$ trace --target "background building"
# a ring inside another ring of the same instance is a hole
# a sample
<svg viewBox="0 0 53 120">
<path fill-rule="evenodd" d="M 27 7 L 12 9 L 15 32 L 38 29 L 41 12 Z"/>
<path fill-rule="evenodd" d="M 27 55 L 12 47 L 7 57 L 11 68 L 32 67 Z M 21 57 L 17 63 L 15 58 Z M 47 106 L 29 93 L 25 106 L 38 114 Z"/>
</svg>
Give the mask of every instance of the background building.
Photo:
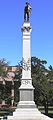
<svg viewBox="0 0 53 120">
<path fill-rule="evenodd" d="M 0 76 L 0 107 L 6 105 L 6 104 L 14 106 L 15 104 L 16 106 L 16 104 L 19 100 L 19 90 L 16 88 L 19 88 L 20 82 L 19 78 L 20 76 L 19 77 L 20 71 L 19 67 L 15 66 L 7 66 L 8 67 L 5 67 L 6 72 L 7 70 L 7 76 L 5 77 Z"/>
</svg>

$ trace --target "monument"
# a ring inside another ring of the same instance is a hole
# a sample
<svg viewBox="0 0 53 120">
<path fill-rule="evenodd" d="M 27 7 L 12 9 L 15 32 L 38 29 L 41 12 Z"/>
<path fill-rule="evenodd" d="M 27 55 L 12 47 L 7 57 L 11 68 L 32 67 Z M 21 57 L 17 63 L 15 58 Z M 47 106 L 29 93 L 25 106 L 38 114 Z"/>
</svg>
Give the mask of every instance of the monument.
<svg viewBox="0 0 53 120">
<path fill-rule="evenodd" d="M 8 116 L 8 120 L 50 120 L 50 118 L 40 113 L 36 107 L 34 100 L 34 88 L 32 84 L 31 71 L 31 62 L 30 47 L 30 36 L 32 28 L 31 29 L 30 20 L 30 13 L 32 8 L 31 7 L 29 3 L 27 2 L 26 1 L 26 5 L 24 9 L 24 23 L 21 29 L 22 31 L 23 48 L 22 61 L 22 72 L 21 85 L 19 89 L 20 93 L 20 98 L 19 102 L 17 106 L 17 110 L 16 108 L 15 112 L 13 112 L 13 116 Z"/>
</svg>

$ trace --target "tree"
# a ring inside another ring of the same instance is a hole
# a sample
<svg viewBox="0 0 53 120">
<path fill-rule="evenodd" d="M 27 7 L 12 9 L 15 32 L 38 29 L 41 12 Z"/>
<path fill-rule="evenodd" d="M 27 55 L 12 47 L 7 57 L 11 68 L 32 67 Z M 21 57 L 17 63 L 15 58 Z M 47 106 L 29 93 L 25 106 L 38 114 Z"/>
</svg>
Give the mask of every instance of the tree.
<svg viewBox="0 0 53 120">
<path fill-rule="evenodd" d="M 51 64 L 48 68 L 49 68 L 47 78 L 48 76 L 48 80 L 50 84 L 50 104 L 53 105 L 53 68 Z"/>
<path fill-rule="evenodd" d="M 4 103 L 6 102 L 4 102 L 6 94 L 5 93 L 5 81 L 4 77 L 8 76 L 7 75 L 7 71 L 8 72 L 6 69 L 7 65 L 8 67 L 8 62 L 6 62 L 6 60 L 4 58 L 0 60 L 0 76 L 3 80 L 3 84 L 0 92 L 0 99 L 2 99 Z M 2 94 L 1 92 L 2 90 Z"/>
<path fill-rule="evenodd" d="M 45 64 L 47 64 L 47 61 L 45 60 L 41 60 L 35 57 L 32 57 L 31 60 L 31 65 L 32 73 L 33 85 L 35 88 L 35 101 L 37 105 L 44 105 L 45 109 L 45 113 L 48 114 L 48 104 L 50 101 L 50 95 L 51 89 L 50 82 L 48 80 L 48 75 L 49 73 L 47 68 L 46 70 Z M 50 78 L 49 77 L 49 79 L 50 79 Z"/>
<path fill-rule="evenodd" d="M 6 77 L 7 73 L 6 67 L 8 66 L 8 62 L 6 62 L 6 60 L 4 58 L 0 60 L 0 76 L 2 77 Z"/>
</svg>

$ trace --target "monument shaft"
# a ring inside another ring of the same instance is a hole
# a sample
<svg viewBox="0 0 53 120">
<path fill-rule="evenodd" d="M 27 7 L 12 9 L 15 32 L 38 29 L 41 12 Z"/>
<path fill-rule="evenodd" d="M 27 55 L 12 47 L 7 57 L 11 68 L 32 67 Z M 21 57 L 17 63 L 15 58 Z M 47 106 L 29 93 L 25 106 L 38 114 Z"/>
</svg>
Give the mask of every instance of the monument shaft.
<svg viewBox="0 0 53 120">
<path fill-rule="evenodd" d="M 29 106 L 28 101 L 33 101 L 34 99 L 34 89 L 32 85 L 31 71 L 31 61 L 30 48 L 30 39 L 31 27 L 29 22 L 24 22 L 23 26 L 22 27 L 22 31 L 23 45 L 23 51 L 22 64 L 22 68 L 23 66 L 22 72 L 21 85 L 19 89 L 20 91 L 20 101 L 22 104 L 23 100 L 26 104 L 26 101 L 28 105 L 27 105 L 29 108 L 28 104 Z M 22 107 L 26 107 L 24 106 L 26 105 L 22 106 Z M 20 105 L 20 104 L 19 103 L 19 105 Z"/>
<path fill-rule="evenodd" d="M 30 23 L 24 23 L 22 28 L 23 40 L 23 56 L 22 60 L 23 64 L 22 75 L 22 79 L 31 79 L 31 62 L 30 49 L 30 34 L 31 32 Z"/>
</svg>

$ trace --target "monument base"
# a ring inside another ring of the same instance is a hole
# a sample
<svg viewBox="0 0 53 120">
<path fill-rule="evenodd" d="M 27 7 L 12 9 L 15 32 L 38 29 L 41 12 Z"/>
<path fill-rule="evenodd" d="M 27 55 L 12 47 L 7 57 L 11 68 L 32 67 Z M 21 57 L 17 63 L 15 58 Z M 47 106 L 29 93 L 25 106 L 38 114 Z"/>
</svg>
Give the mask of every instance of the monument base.
<svg viewBox="0 0 53 120">
<path fill-rule="evenodd" d="M 13 112 L 13 116 L 8 116 L 8 119 L 6 120 L 52 120 L 52 118 L 49 118 L 49 117 L 42 114 L 41 113 L 37 108 L 18 108 L 14 111 L 16 112 Z"/>
<path fill-rule="evenodd" d="M 20 93 L 20 100 L 17 106 L 17 110 L 16 108 L 15 112 L 13 112 L 13 116 L 8 116 L 7 120 L 53 120 L 47 116 L 46 116 L 42 114 L 41 113 L 36 107 L 36 105 L 34 101 L 34 87 L 30 84 L 26 85 L 28 84 L 24 85 L 26 84 L 22 84 L 19 89 Z"/>
</svg>

